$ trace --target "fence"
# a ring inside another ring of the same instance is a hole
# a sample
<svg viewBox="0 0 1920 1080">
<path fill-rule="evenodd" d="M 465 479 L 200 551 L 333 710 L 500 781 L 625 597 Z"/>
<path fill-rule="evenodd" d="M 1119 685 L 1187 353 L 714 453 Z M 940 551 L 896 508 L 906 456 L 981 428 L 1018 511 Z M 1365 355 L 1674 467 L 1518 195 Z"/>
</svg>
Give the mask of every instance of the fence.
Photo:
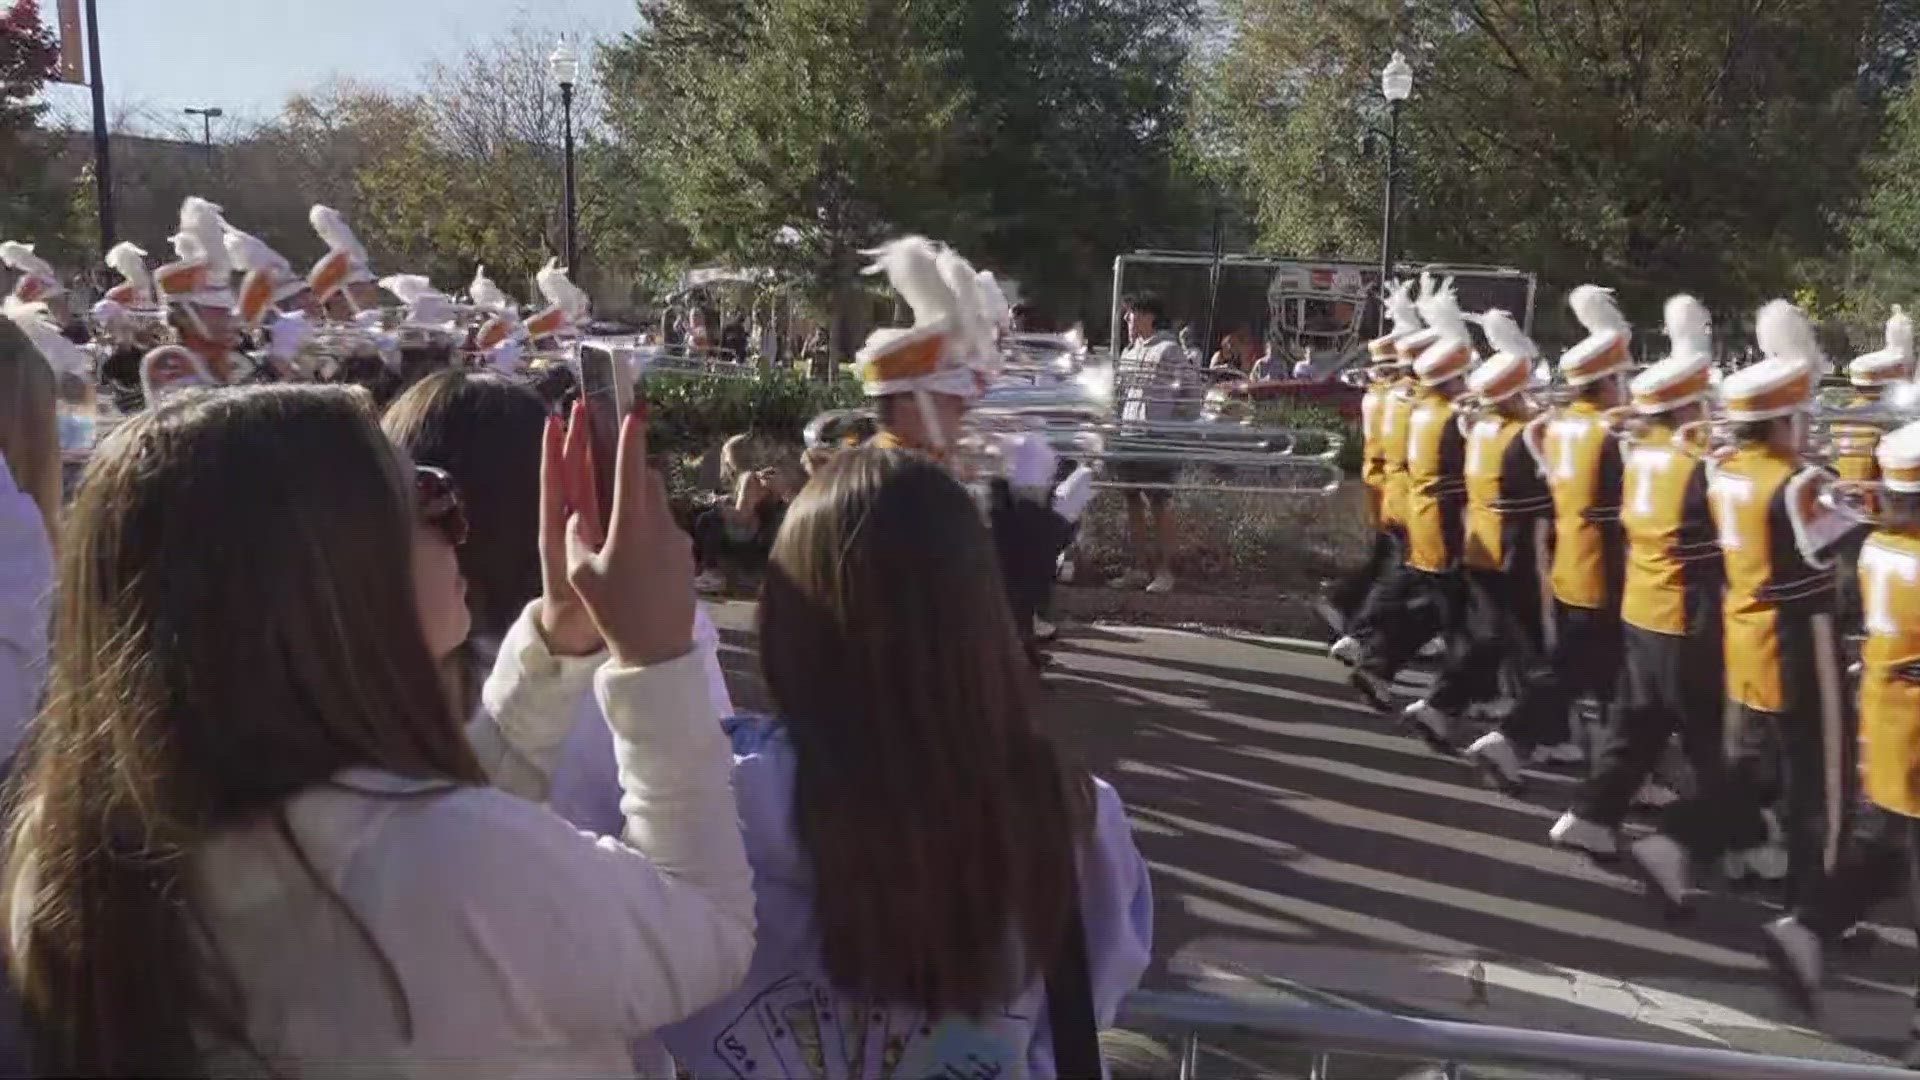
<svg viewBox="0 0 1920 1080">
<path fill-rule="evenodd" d="M 1780 1057 L 1733 1051 L 1414 1018 L 1379 1012 L 1320 1006 L 1259 1004 L 1199 993 L 1142 991 L 1127 999 L 1120 1026 L 1177 1040 L 1179 1080 L 1202 1080 L 1202 1050 L 1207 1039 L 1251 1036 L 1296 1044 L 1307 1052 L 1309 1080 L 1337 1080 L 1333 1059 L 1340 1054 L 1431 1063 L 1439 1076 L 1454 1080 L 1465 1066 L 1536 1068 L 1554 1076 L 1643 1077 L 1670 1080 L 1900 1080 L 1916 1074 L 1892 1067 Z"/>
</svg>

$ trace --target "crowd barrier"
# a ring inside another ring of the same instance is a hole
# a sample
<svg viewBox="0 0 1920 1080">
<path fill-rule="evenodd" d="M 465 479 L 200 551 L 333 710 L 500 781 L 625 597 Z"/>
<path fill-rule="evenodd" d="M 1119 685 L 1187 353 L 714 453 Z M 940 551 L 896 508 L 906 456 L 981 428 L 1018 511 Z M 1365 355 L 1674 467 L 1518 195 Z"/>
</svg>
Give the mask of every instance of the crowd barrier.
<svg viewBox="0 0 1920 1080">
<path fill-rule="evenodd" d="M 1475 1066 L 1540 1070 L 1535 1076 L 1687 1080 L 1903 1080 L 1916 1074 L 1890 1066 L 1815 1060 L 1615 1038 L 1605 1038 L 1410 1017 L 1368 1010 L 1293 1004 L 1261 1004 L 1201 993 L 1140 991 L 1127 998 L 1119 1027 L 1174 1041 L 1178 1080 L 1203 1080 L 1203 1051 L 1210 1041 L 1222 1046 L 1251 1037 L 1289 1044 L 1305 1052 L 1308 1080 L 1338 1080 L 1337 1055 L 1399 1060 L 1430 1067 L 1428 1075 L 1453 1080 Z M 1222 1066 L 1215 1080 L 1242 1073 Z M 1356 1075 L 1379 1075 L 1377 1070 L 1356 1071 Z"/>
</svg>

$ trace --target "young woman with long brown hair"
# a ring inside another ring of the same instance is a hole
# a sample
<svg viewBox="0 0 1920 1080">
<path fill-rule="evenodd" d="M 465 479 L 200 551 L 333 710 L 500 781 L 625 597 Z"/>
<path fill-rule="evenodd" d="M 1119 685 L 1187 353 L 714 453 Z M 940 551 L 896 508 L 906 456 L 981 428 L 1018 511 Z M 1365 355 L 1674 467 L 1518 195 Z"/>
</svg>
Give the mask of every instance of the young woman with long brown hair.
<svg viewBox="0 0 1920 1080">
<path fill-rule="evenodd" d="M 545 402 L 524 382 L 496 373 L 450 369 L 431 374 L 407 389 L 385 410 L 381 425 L 391 439 L 416 462 L 445 469 L 460 493 L 470 531 L 458 554 L 473 617 L 472 628 L 450 674 L 466 710 L 477 701 L 479 684 L 493 667 L 505 635 L 542 588 L 539 534 L 541 437 L 549 413 Z M 548 797 L 552 808 L 577 826 L 603 835 L 617 834 L 624 824 L 612 737 L 592 691 L 590 672 L 575 671 L 572 713 L 574 721 L 554 767 Z M 717 656 L 719 637 L 703 605 L 695 607 L 694 638 L 701 650 L 716 716 L 732 716 L 733 708 Z"/>
<path fill-rule="evenodd" d="M 1045 984 L 1070 930 L 1085 923 L 1086 989 L 1096 1023 L 1108 1023 L 1149 962 L 1152 906 L 1147 873 L 1114 790 L 1066 763 L 1035 715 L 1035 687 L 1010 616 L 990 535 L 971 497 L 947 472 L 920 454 L 860 448 L 837 453 L 797 496 L 774 548 L 758 612 L 762 665 L 778 716 L 734 718 L 735 791 L 755 873 L 759 938 L 748 980 L 725 1000 L 662 1032 L 667 1045 L 696 1076 L 734 1076 L 748 1059 L 772 1074 L 803 1075 L 826 1054 L 825 1076 L 990 1075 L 1055 1075 Z"/>
<path fill-rule="evenodd" d="M 699 1007 L 736 983 L 752 947 L 752 889 L 728 790 L 726 751 L 692 640 L 691 553 L 644 468 L 644 424 L 623 431 L 615 512 L 608 528 L 566 514 L 585 475 L 585 436 L 547 427 L 540 523 L 544 587 L 501 649 L 506 679 L 465 735 L 436 669 L 468 631 L 453 547 L 466 528 L 444 473 L 418 473 L 379 431 L 363 393 L 343 388 L 271 387 L 185 392 L 128 421 L 96 451 L 64 524 L 50 693 L 27 752 L 6 867 L 10 967 L 42 1073 L 93 1075 L 607 1075 L 629 1070 L 631 1041 Z M 543 692 L 564 668 L 597 667 L 597 689 L 621 750 L 630 845 L 584 837 L 536 803 L 571 716 Z"/>
</svg>

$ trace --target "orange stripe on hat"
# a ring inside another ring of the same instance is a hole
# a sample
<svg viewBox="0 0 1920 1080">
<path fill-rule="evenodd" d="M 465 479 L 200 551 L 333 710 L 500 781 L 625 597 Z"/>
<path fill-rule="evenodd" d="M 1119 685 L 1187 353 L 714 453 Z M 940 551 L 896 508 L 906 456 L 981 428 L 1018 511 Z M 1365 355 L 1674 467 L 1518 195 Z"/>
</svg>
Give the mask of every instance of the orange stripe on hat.
<svg viewBox="0 0 1920 1080">
<path fill-rule="evenodd" d="M 1707 392 L 1712 385 L 1710 368 L 1703 367 L 1692 374 L 1665 385 L 1642 391 L 1633 391 L 1631 403 L 1636 410 L 1648 413 L 1659 413 L 1678 406 L 1682 402 Z"/>
<path fill-rule="evenodd" d="M 899 344 L 884 346 L 868 358 L 864 381 L 870 384 L 924 377 L 935 373 L 947 343 L 947 334 L 939 333 L 923 337 L 916 335 L 899 339 Z"/>
<path fill-rule="evenodd" d="M 343 249 L 331 252 L 316 263 L 306 279 L 317 303 L 325 304 L 345 285 L 353 269 L 352 256 Z"/>
</svg>

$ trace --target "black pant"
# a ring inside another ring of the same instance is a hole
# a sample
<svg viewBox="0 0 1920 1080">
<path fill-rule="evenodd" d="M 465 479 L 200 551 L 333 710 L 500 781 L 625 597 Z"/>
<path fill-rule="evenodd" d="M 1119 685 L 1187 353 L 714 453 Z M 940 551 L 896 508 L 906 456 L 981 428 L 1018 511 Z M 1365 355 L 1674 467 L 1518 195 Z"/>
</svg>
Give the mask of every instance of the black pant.
<svg viewBox="0 0 1920 1080">
<path fill-rule="evenodd" d="M 1837 861 L 1842 833 L 1858 786 L 1856 771 L 1858 744 L 1850 703 L 1840 676 L 1840 658 L 1829 612 L 1811 616 L 1779 619 L 1779 646 L 1784 712 L 1774 713 L 1736 705 L 1731 711 L 1727 762 L 1718 784 L 1668 808 L 1661 829 L 1699 859 L 1709 860 L 1762 843 L 1767 835 L 1762 810 L 1778 799 L 1789 855 L 1789 900 L 1797 903 L 1818 895 L 1828 869 Z"/>
<path fill-rule="evenodd" d="M 1372 603 L 1375 616 L 1368 621 L 1362 641 L 1364 648 L 1363 670 L 1377 678 L 1389 681 L 1435 634 L 1458 634 L 1464 627 L 1464 585 L 1458 571 L 1428 572 L 1401 565 L 1391 571 Z"/>
<path fill-rule="evenodd" d="M 990 506 L 990 520 L 1003 581 L 1016 628 L 1024 641 L 1032 636 L 1033 616 L 1047 600 L 1053 580 L 1056 562 L 1069 537 L 1071 526 L 1049 507 L 1030 500 L 1012 497 L 1003 485 L 997 485 Z"/>
<path fill-rule="evenodd" d="M 1459 637 L 1464 646 L 1456 649 L 1450 641 L 1448 657 L 1427 700 L 1431 706 L 1448 715 L 1458 715 L 1472 704 L 1519 692 L 1522 673 L 1539 664 L 1542 658 L 1540 583 L 1532 562 L 1528 560 L 1510 571 L 1464 569 L 1465 612 Z"/>
<path fill-rule="evenodd" d="M 1367 559 L 1333 586 L 1326 597 L 1344 619 L 1344 633 L 1354 634 L 1363 609 L 1377 586 L 1391 569 L 1403 561 L 1404 553 L 1397 534 L 1384 526 L 1375 530 L 1372 545 Z"/>
<path fill-rule="evenodd" d="M 1365 640 L 1377 623 L 1397 617 L 1396 605 L 1405 602 L 1404 585 L 1399 579 L 1408 572 L 1404 566 L 1407 543 L 1404 531 L 1400 526 L 1386 526 L 1376 531 L 1375 552 L 1369 556 L 1368 568 L 1382 543 L 1387 546 L 1387 552 L 1373 574 L 1361 599 L 1352 612 L 1341 611 L 1348 615 L 1345 633 L 1358 639 Z"/>
<path fill-rule="evenodd" d="M 1718 597 L 1702 591 L 1697 601 L 1703 610 L 1689 621 L 1697 632 L 1684 636 L 1669 635 L 1631 625 L 1622 625 L 1623 669 L 1613 700 L 1614 722 L 1600 751 L 1596 771 L 1583 785 L 1575 803 L 1576 816 L 1611 829 L 1619 826 L 1628 812 L 1632 798 L 1650 774 L 1676 731 L 1696 779 L 1698 791 L 1720 786 L 1724 757 L 1724 708 L 1721 641 Z"/>
<path fill-rule="evenodd" d="M 1909 903 L 1914 905 L 1916 928 L 1920 928 L 1920 821 L 1865 802 L 1856 808 L 1839 859 L 1829 876 L 1795 912 L 1799 922 L 1823 937 L 1835 937 L 1865 917 L 1874 906 L 1907 890 Z"/>
<path fill-rule="evenodd" d="M 1569 740 L 1568 711 L 1575 700 L 1588 695 L 1604 704 L 1609 701 L 1619 669 L 1620 629 L 1617 608 L 1591 609 L 1556 603 L 1553 620 L 1555 637 L 1542 662 L 1534 665 L 1522 676 L 1522 692 L 1514 709 L 1501 724 L 1501 731 L 1518 751 L 1530 751 L 1537 746 L 1563 743 Z"/>
</svg>

